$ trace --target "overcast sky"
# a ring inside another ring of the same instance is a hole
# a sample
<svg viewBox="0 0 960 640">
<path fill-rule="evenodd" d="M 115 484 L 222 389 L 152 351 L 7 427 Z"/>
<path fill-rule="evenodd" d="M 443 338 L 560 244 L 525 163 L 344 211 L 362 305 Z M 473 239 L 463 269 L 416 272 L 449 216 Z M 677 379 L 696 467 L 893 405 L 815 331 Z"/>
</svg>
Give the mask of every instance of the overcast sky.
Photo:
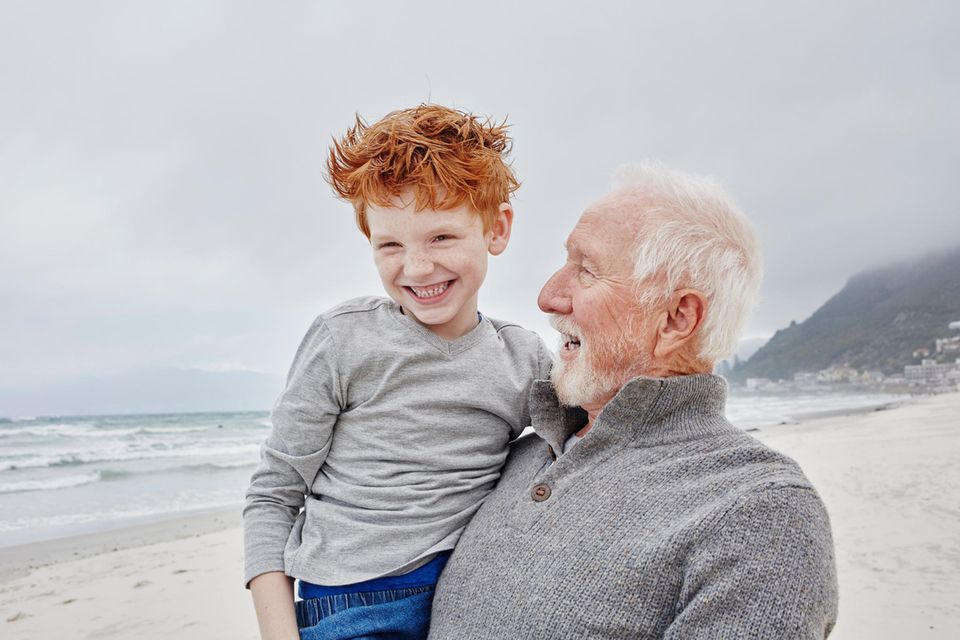
<svg viewBox="0 0 960 640">
<path fill-rule="evenodd" d="M 430 100 L 512 122 L 515 168 L 521 179 L 513 240 L 505 255 L 492 261 L 480 309 L 553 336 L 535 303 L 540 286 L 563 259 L 562 242 L 584 207 L 603 194 L 615 166 L 651 156 L 679 169 L 714 175 L 727 184 L 757 227 L 765 250 L 767 279 L 747 336 L 763 336 L 809 315 L 860 269 L 960 243 L 959 5 L 955 2 L 476 2 L 460 5 L 449 2 L 54 2 L 6 0 L 0 11 L 0 390 L 27 389 L 84 374 L 105 374 L 152 366 L 284 372 L 311 318 L 344 298 L 381 292 L 366 241 L 355 227 L 350 206 L 335 199 L 321 177 L 328 140 L 345 129 L 356 112 L 373 121 L 391 110 Z"/>
</svg>

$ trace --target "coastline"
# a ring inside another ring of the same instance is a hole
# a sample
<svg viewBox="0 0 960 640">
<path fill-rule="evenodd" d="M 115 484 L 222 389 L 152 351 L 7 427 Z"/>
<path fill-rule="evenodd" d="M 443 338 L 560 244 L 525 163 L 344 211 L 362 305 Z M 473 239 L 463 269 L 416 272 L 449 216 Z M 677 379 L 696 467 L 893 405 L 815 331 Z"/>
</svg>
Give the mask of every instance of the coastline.
<svg viewBox="0 0 960 640">
<path fill-rule="evenodd" d="M 934 640 L 952 638 L 960 623 L 960 607 L 954 595 L 960 591 L 960 437 L 960 392 L 834 412 L 821 412 L 797 422 L 750 429 L 753 436 L 797 460 L 820 493 L 830 513 L 836 545 L 841 598 L 839 620 L 831 640 L 923 638 Z M 239 507 L 195 513 L 148 524 L 71 537 L 0 548 L 0 636 L 9 640 L 55 637 L 116 639 L 173 637 L 188 640 L 222 637 L 256 640 L 258 632 L 250 597 L 242 585 L 242 533 Z"/>
<path fill-rule="evenodd" d="M 890 410 L 910 404 L 916 400 L 916 396 L 905 396 L 901 399 L 893 400 L 864 406 L 840 409 L 828 409 L 798 413 L 789 415 L 790 424 L 810 423 L 820 420 L 832 418 L 857 416 Z"/>
<path fill-rule="evenodd" d="M 203 535 L 241 527 L 241 504 L 232 507 L 204 510 L 133 525 L 108 528 L 94 532 L 8 546 L 0 547 L 0 584 L 28 574 L 34 570 L 51 565 L 149 545 Z"/>
</svg>

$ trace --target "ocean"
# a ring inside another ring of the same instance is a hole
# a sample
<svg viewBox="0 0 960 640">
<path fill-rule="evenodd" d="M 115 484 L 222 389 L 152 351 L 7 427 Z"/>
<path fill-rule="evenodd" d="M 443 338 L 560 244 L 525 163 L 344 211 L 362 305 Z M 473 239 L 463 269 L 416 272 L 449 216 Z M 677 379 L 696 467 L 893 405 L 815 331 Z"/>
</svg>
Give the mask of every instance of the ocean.
<svg viewBox="0 0 960 640">
<path fill-rule="evenodd" d="M 0 547 L 160 520 L 164 518 L 218 508 L 235 507 L 239 510 L 247 483 L 258 459 L 259 446 L 271 429 L 268 412 L 64 417 L 29 417 L 0 420 Z M 801 415 L 878 406 L 898 399 L 897 395 L 827 393 L 730 395 L 726 412 L 733 423 L 745 429 L 781 424 Z"/>
<path fill-rule="evenodd" d="M 259 446 L 271 429 L 268 412 L 114 416 L 44 417 L 0 420 L 0 547 L 156 520 L 170 516 L 240 504 L 243 492 L 258 459 Z"/>
</svg>

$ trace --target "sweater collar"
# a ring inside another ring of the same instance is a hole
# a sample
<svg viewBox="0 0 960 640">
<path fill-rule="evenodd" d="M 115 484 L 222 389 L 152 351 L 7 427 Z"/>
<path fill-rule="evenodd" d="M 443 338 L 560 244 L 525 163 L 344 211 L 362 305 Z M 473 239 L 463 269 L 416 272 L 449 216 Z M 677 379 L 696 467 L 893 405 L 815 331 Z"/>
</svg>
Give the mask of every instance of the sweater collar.
<svg viewBox="0 0 960 640">
<path fill-rule="evenodd" d="M 708 373 L 662 378 L 639 377 L 629 381 L 602 410 L 586 438 L 612 442 L 631 443 L 635 446 L 655 446 L 729 431 L 733 428 L 725 419 L 724 414 L 727 386 L 723 378 Z M 531 416 L 534 429 L 556 452 L 561 452 L 568 436 L 586 425 L 586 412 L 578 407 L 561 407 L 550 381 L 541 380 L 534 383 L 531 395 Z"/>
</svg>

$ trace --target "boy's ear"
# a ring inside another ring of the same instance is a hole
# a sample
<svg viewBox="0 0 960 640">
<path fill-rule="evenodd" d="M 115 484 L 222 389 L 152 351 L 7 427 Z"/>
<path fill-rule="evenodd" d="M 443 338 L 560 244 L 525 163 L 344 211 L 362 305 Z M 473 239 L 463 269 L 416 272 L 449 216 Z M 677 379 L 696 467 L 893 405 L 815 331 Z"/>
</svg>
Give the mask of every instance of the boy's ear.
<svg viewBox="0 0 960 640">
<path fill-rule="evenodd" d="M 498 210 L 495 220 L 490 232 L 491 236 L 488 242 L 488 250 L 490 254 L 496 256 L 501 254 L 507 247 L 510 237 L 514 213 L 511 205 L 505 202 L 500 204 Z"/>
</svg>

